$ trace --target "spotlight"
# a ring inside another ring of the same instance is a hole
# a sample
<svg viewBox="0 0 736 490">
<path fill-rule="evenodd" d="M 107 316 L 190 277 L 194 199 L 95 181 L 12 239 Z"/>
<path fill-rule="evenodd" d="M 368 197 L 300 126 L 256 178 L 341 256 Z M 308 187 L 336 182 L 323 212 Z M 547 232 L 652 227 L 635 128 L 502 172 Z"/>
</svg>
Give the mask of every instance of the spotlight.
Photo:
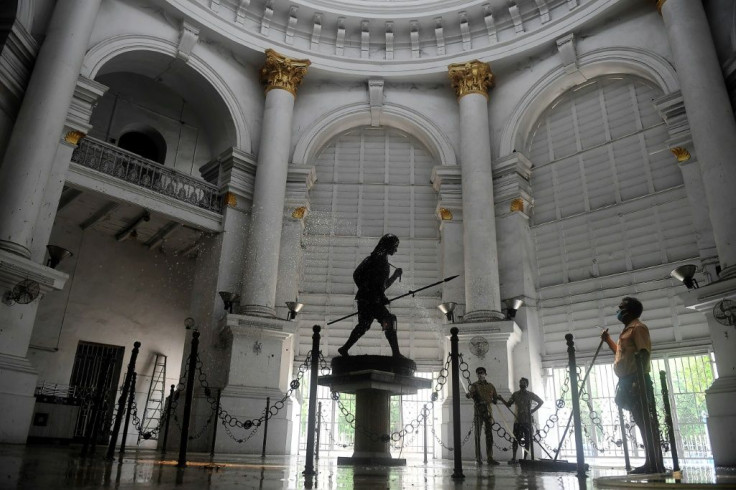
<svg viewBox="0 0 736 490">
<path fill-rule="evenodd" d="M 232 309 L 234 304 L 240 300 L 239 295 L 232 293 L 224 291 L 220 291 L 219 294 L 223 301 L 224 307 L 228 312 L 232 314 Z"/>
<path fill-rule="evenodd" d="M 523 299 L 519 298 L 511 298 L 504 301 L 506 308 L 506 313 L 507 319 L 512 320 L 515 318 L 517 310 L 521 307 L 524 303 Z"/>
<path fill-rule="evenodd" d="M 448 302 L 439 304 L 438 309 L 444 314 L 448 322 L 454 323 L 454 310 L 456 306 L 456 302 Z"/>
<path fill-rule="evenodd" d="M 287 321 L 290 321 L 296 318 L 297 314 L 300 312 L 304 305 L 304 304 L 298 302 L 298 299 L 294 299 L 296 300 L 292 302 L 290 301 L 285 303 L 289 311 L 287 315 Z"/>
<path fill-rule="evenodd" d="M 689 289 L 695 289 L 699 288 L 698 282 L 694 277 L 694 275 L 697 270 L 697 265 L 687 264 L 677 268 L 670 273 L 670 276 L 678 280 L 683 283 Z"/>
<path fill-rule="evenodd" d="M 47 249 L 49 254 L 49 258 L 45 266 L 55 269 L 58 264 L 64 259 L 73 255 L 70 251 L 61 247 L 54 245 L 47 245 Z"/>
<path fill-rule="evenodd" d="M 187 317 L 184 322 L 185 327 L 187 330 L 191 330 L 195 325 L 195 320 L 191 317 Z"/>
</svg>

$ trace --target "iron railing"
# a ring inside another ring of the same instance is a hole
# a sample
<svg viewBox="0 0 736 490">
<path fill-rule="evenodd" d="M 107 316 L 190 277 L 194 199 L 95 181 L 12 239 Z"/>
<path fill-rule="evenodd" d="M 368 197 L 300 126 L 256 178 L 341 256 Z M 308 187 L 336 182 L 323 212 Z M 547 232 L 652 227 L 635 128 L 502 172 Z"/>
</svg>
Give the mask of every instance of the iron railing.
<svg viewBox="0 0 736 490">
<path fill-rule="evenodd" d="M 83 166 L 106 174 L 136 185 L 210 211 L 222 213 L 222 202 L 216 186 L 195 178 L 190 175 L 168 168 L 134 154 L 91 137 L 84 137 L 79 143 L 72 156 L 71 161 Z"/>
</svg>

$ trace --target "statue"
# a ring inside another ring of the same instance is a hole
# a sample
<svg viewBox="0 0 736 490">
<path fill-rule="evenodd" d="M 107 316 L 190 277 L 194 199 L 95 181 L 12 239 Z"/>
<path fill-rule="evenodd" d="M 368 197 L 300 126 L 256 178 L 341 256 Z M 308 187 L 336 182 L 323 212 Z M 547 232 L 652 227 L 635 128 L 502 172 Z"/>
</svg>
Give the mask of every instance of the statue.
<svg viewBox="0 0 736 490">
<path fill-rule="evenodd" d="M 382 236 L 373 252 L 360 263 L 353 273 L 354 281 L 358 287 L 358 291 L 355 297 L 358 307 L 358 322 L 344 345 L 337 350 L 341 356 L 349 356 L 348 351 L 368 330 L 375 319 L 379 322 L 392 350 L 392 357 L 403 357 L 400 352 L 397 337 L 397 318 L 387 308 L 389 301 L 385 295 L 385 291 L 402 275 L 402 269 L 398 268 L 390 275 L 388 255 L 393 255 L 397 250 L 399 243 L 398 237 L 390 233 Z"/>
</svg>

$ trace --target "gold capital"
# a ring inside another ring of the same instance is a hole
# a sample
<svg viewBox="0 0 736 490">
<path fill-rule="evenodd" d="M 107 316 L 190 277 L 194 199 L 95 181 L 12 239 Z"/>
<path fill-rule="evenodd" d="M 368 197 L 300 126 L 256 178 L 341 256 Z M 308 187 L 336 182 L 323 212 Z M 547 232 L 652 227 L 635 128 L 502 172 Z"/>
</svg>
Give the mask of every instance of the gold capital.
<svg viewBox="0 0 736 490">
<path fill-rule="evenodd" d="M 224 197 L 224 201 L 226 205 L 227 206 L 233 208 L 237 207 L 237 197 L 234 193 L 230 192 L 227 192 Z"/>
<path fill-rule="evenodd" d="M 488 64 L 475 60 L 463 63 L 459 63 L 448 65 L 448 74 L 454 88 L 459 99 L 468 94 L 474 93 L 481 94 L 489 99 L 488 90 L 494 86 L 494 77 Z"/>
<path fill-rule="evenodd" d="M 656 0 L 656 5 L 657 9 L 660 14 L 662 13 L 662 8 L 666 1 L 667 0 Z"/>
<path fill-rule="evenodd" d="M 75 130 L 74 130 L 67 132 L 65 136 L 64 135 L 64 140 L 68 143 L 75 145 L 77 145 L 82 138 L 86 136 L 83 132 Z"/>
<path fill-rule="evenodd" d="M 299 219 L 303 219 L 306 213 L 307 209 L 304 205 L 293 210 L 292 215 L 291 213 L 292 218 Z"/>
<path fill-rule="evenodd" d="M 521 198 L 516 198 L 511 201 L 510 206 L 510 211 L 512 212 L 519 211 L 524 212 L 524 200 Z"/>
<path fill-rule="evenodd" d="M 687 149 L 682 147 L 675 147 L 670 149 L 670 150 L 676 158 L 678 162 L 684 162 L 690 160 L 691 155 Z"/>
<path fill-rule="evenodd" d="M 453 215 L 451 211 L 450 210 L 443 207 L 439 207 L 439 216 L 443 221 L 447 220 L 448 221 L 453 219 Z"/>
<path fill-rule="evenodd" d="M 260 71 L 260 80 L 265 86 L 265 93 L 275 88 L 286 90 L 296 97 L 296 91 L 307 71 L 307 68 L 311 63 L 308 59 L 298 60 L 286 57 L 270 49 L 265 50 L 266 60 L 264 65 Z"/>
</svg>

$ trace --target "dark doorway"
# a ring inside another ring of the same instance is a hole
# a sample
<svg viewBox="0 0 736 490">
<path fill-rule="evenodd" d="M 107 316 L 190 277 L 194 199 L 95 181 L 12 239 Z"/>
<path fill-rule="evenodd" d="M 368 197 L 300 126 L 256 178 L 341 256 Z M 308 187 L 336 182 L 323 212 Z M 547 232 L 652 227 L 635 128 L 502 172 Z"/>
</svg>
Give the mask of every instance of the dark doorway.
<svg viewBox="0 0 736 490">
<path fill-rule="evenodd" d="M 118 143 L 119 147 L 152 161 L 163 164 L 165 160 L 165 144 L 160 136 L 154 137 L 145 133 L 137 131 L 131 131 L 120 136 Z"/>
</svg>

